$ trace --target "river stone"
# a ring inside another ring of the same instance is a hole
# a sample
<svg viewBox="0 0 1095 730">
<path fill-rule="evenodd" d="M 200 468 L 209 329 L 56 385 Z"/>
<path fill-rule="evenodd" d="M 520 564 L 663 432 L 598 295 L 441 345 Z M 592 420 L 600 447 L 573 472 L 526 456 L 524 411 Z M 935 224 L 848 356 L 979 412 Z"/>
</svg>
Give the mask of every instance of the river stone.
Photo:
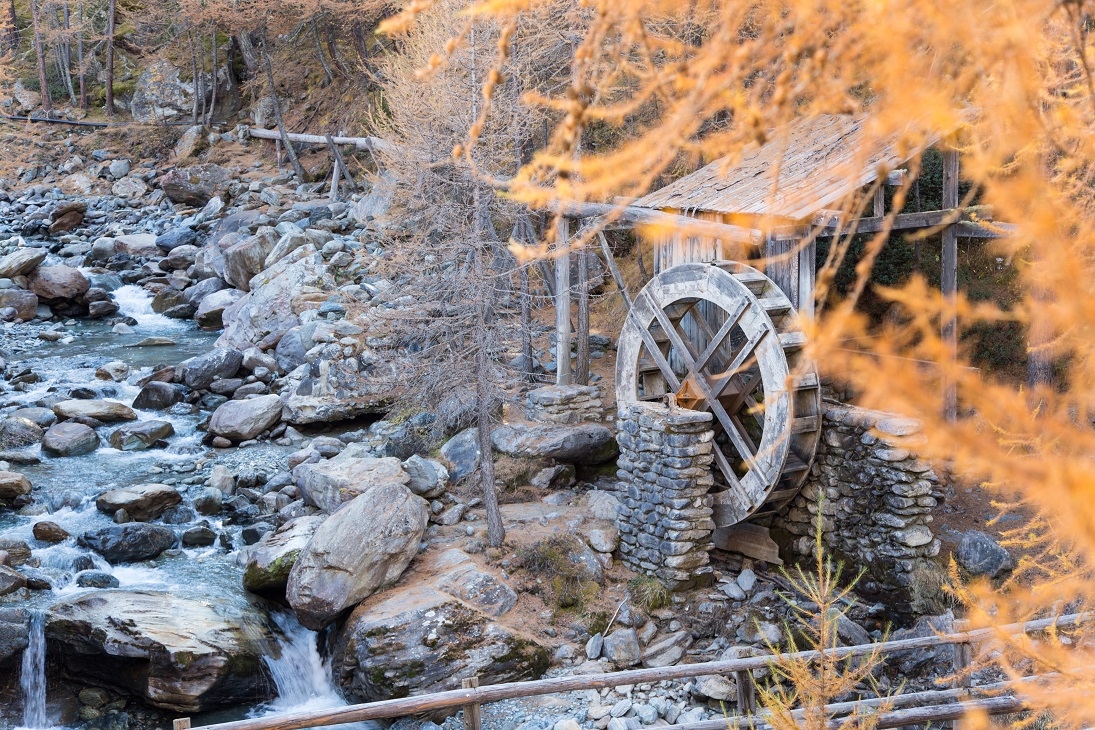
<svg viewBox="0 0 1095 730">
<path fill-rule="evenodd" d="M 566 462 L 596 465 L 612 460 L 618 453 L 618 448 L 612 433 L 606 427 L 596 424 L 585 423 L 577 425 L 551 425 L 505 424 L 492 431 L 492 446 L 497 451 L 510 456 L 522 458 L 548 458 Z"/>
<path fill-rule="evenodd" d="M 270 227 L 265 229 L 236 243 L 224 250 L 224 279 L 232 286 L 244 292 L 250 292 L 250 279 L 264 270 L 266 258 L 274 248 L 276 241 L 276 234 Z"/>
<path fill-rule="evenodd" d="M 188 302 L 197 306 L 207 296 L 215 292 L 228 288 L 228 284 L 216 275 L 202 280 L 187 288 L 184 293 Z"/>
<path fill-rule="evenodd" d="M 641 661 L 643 666 L 649 668 L 656 668 L 670 666 L 676 664 L 683 659 L 693 642 L 693 638 L 690 631 L 683 630 L 665 635 L 651 642 L 642 653 Z"/>
<path fill-rule="evenodd" d="M 70 200 L 58 205 L 51 214 L 51 224 L 48 229 L 51 235 L 56 235 L 73 230 L 83 222 L 88 206 L 86 202 L 75 200 Z"/>
<path fill-rule="evenodd" d="M 220 405 L 212 415 L 208 428 L 210 434 L 238 441 L 248 440 L 256 437 L 277 423 L 281 417 L 282 407 L 280 396 L 272 394 L 243 400 L 230 400 Z"/>
<path fill-rule="evenodd" d="M 134 451 L 147 449 L 175 434 L 174 428 L 170 422 L 158 420 L 151 420 L 126 424 L 112 432 L 108 440 L 112 447 L 124 451 Z"/>
<path fill-rule="evenodd" d="M 28 643 L 29 624 L 30 614 L 25 608 L 0 608 L 0 666 L 7 664 L 27 647 Z"/>
<path fill-rule="evenodd" d="M 11 566 L 16 567 L 23 565 L 32 558 L 32 552 L 30 547 L 25 541 L 13 539 L 0 538 L 0 551 L 7 553 L 7 564 Z"/>
<path fill-rule="evenodd" d="M 151 307 L 154 312 L 162 314 L 168 310 L 180 304 L 186 303 L 182 292 L 172 287 L 163 287 L 154 297 L 151 303 Z"/>
<path fill-rule="evenodd" d="M 226 200 L 230 197 L 227 193 L 227 188 L 234 178 L 230 170 L 214 164 L 201 164 L 183 168 L 176 168 L 170 171 L 161 178 L 160 185 L 166 196 L 174 203 L 181 203 L 197 207 L 203 206 L 215 195 L 219 195 Z"/>
<path fill-rule="evenodd" d="M 108 491 L 98 496 L 96 506 L 98 510 L 108 515 L 112 515 L 119 509 L 125 509 L 133 520 L 143 522 L 157 518 L 171 506 L 181 503 L 182 499 L 175 487 L 163 484 L 151 483 L 124 487 Z"/>
<path fill-rule="evenodd" d="M 52 426 L 44 435 L 41 443 L 43 451 L 54 456 L 78 456 L 90 453 L 100 446 L 100 440 L 95 430 L 85 424 L 69 421 Z"/>
<path fill-rule="evenodd" d="M 424 568 L 438 577 L 434 584 L 437 589 L 459 599 L 490 616 L 497 618 L 506 614 L 517 604 L 518 595 L 496 575 L 480 568 L 468 554 L 458 549 L 452 548 L 445 551 Z"/>
<path fill-rule="evenodd" d="M 122 198 L 138 198 L 144 195 L 148 192 L 148 186 L 141 178 L 130 176 L 117 180 L 111 187 L 111 192 L 116 196 Z"/>
<path fill-rule="evenodd" d="M 175 532 L 168 527 L 140 522 L 132 522 L 98 529 L 84 533 L 78 539 L 79 544 L 97 552 L 112 564 L 146 560 L 154 558 L 175 544 L 176 538 Z"/>
<path fill-rule="evenodd" d="M 27 586 L 27 579 L 19 572 L 5 565 L 0 565 L 0 597 L 14 593 Z"/>
<path fill-rule="evenodd" d="M 971 529 L 964 534 L 955 553 L 955 560 L 960 566 L 974 576 L 985 576 L 991 578 L 995 578 L 1015 568 L 1015 562 L 1008 552 L 997 543 L 995 539 L 985 533 Z"/>
<path fill-rule="evenodd" d="M 316 630 L 323 628 L 345 609 L 359 603 L 377 590 L 390 585 L 398 579 L 418 551 L 420 542 L 428 523 L 429 512 L 426 501 L 414 495 L 402 484 L 387 483 L 375 486 L 346 504 L 320 525 L 290 571 L 287 587 L 287 599 L 303 625 Z"/>
<path fill-rule="evenodd" d="M 71 399 L 59 402 L 53 406 L 54 413 L 59 417 L 64 419 L 77 418 L 91 418 L 104 423 L 123 421 L 132 421 L 137 419 L 137 414 L 129 407 L 116 401 Z"/>
<path fill-rule="evenodd" d="M 471 474 L 479 467 L 480 455 L 478 440 L 478 432 L 476 428 L 466 428 L 446 442 L 440 449 L 440 454 L 448 462 L 449 479 L 455 483 Z"/>
<path fill-rule="evenodd" d="M 117 253 L 124 253 L 137 258 L 151 258 L 161 256 L 162 252 L 156 244 L 156 236 L 149 234 L 127 234 L 118 236 L 114 240 L 114 247 Z"/>
<path fill-rule="evenodd" d="M 293 470 L 294 479 L 305 502 L 330 513 L 334 512 L 345 503 L 375 488 L 407 485 L 410 479 L 398 459 L 393 457 L 356 457 L 353 449 L 344 451 L 332 459 L 302 464 Z"/>
<path fill-rule="evenodd" d="M 283 393 L 285 421 L 296 424 L 343 420 L 386 410 L 401 390 L 399 384 L 405 372 L 397 366 L 397 361 L 384 359 L 374 351 L 365 352 L 360 355 L 347 356 L 341 348 L 336 348 L 334 357 L 319 357 L 298 367 L 285 377 Z"/>
<path fill-rule="evenodd" d="M 636 632 L 633 628 L 620 628 L 607 635 L 604 639 L 603 652 L 605 657 L 619 667 L 630 667 L 638 664 L 641 658 L 641 650 Z"/>
<path fill-rule="evenodd" d="M 82 571 L 75 575 L 73 581 L 77 586 L 85 588 L 97 588 L 101 589 L 116 588 L 121 584 L 112 574 L 99 570 L 91 569 Z"/>
<path fill-rule="evenodd" d="M 275 358 L 280 369 L 284 372 L 291 372 L 306 362 L 307 351 L 302 342 L 301 331 L 299 327 L 294 327 L 286 332 L 279 341 L 275 349 Z"/>
<path fill-rule="evenodd" d="M 263 611 L 227 601 L 200 601 L 158 592 L 111 590 L 100 590 L 53 605 L 47 616 L 46 635 L 69 673 L 129 694 L 135 694 L 156 707 L 182 713 L 193 713 L 219 706 L 251 703 L 268 698 L 269 682 L 262 656 L 277 650 Z"/>
<path fill-rule="evenodd" d="M 223 289 L 209 294 L 201 299 L 194 316 L 199 326 L 204 328 L 217 329 L 223 327 L 223 312 L 244 296 L 244 292 L 237 289 Z"/>
<path fill-rule="evenodd" d="M 34 524 L 32 530 L 33 535 L 37 540 L 52 544 L 63 542 L 72 536 L 57 523 L 47 520 L 42 520 Z"/>
<path fill-rule="evenodd" d="M 30 494 L 32 488 L 31 483 L 25 475 L 14 472 L 6 471 L 0 471 L 0 502 L 8 502 Z"/>
<path fill-rule="evenodd" d="M 216 378 L 233 378 L 239 369 L 242 362 L 242 355 L 238 350 L 224 347 L 216 347 L 207 353 L 190 359 L 184 362 L 183 381 L 188 387 L 196 389 L 207 389 Z"/>
<path fill-rule="evenodd" d="M 302 550 L 307 546 L 313 534 L 326 517 L 313 515 L 295 518 L 287 522 L 275 532 L 266 533 L 261 539 L 242 554 L 241 559 L 244 563 L 243 587 L 247 590 L 262 594 L 271 594 L 277 598 L 283 598 L 290 571 Z"/>
<path fill-rule="evenodd" d="M 15 318 L 29 321 L 36 317 L 39 304 L 38 296 L 30 291 L 15 288 L 0 290 L 0 308 L 11 308 L 15 310 Z"/>
<path fill-rule="evenodd" d="M 44 261 L 49 251 L 41 248 L 19 248 L 0 259 L 0 278 L 13 278 L 17 276 L 29 274 Z"/>
<path fill-rule="evenodd" d="M 350 616 L 336 642 L 334 658 L 335 680 L 344 697 L 350 702 L 370 702 L 461 688 L 461 679 L 475 675 L 483 685 L 539 678 L 548 668 L 550 657 L 547 649 L 531 637 L 428 585 L 411 584 L 386 591 L 359 605 Z"/>
<path fill-rule="evenodd" d="M 13 449 L 19 449 L 39 443 L 43 435 L 42 427 L 29 419 L 12 414 L 13 415 L 0 421 L 0 449 L 6 450 Z"/>
<path fill-rule="evenodd" d="M 172 384 L 156 381 L 150 381 L 143 386 L 133 401 L 133 408 L 151 410 L 166 410 L 183 399 L 182 393 Z"/>
<path fill-rule="evenodd" d="M 73 299 L 87 292 L 90 287 L 88 280 L 78 269 L 62 265 L 39 266 L 29 278 L 29 285 L 32 292 L 42 299 L 48 300 L 63 299 Z"/>
<path fill-rule="evenodd" d="M 176 248 L 183 246 L 196 244 L 198 237 L 198 232 L 192 228 L 183 226 L 171 229 L 156 237 L 154 241 L 155 245 L 164 252 L 169 252 Z"/>
</svg>

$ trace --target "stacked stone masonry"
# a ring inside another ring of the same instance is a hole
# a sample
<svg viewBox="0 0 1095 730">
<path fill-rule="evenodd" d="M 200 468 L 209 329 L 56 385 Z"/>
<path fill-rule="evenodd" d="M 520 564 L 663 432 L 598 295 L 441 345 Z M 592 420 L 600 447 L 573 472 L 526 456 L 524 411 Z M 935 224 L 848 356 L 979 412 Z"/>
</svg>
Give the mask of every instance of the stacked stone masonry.
<svg viewBox="0 0 1095 730">
<path fill-rule="evenodd" d="M 539 388 L 528 393 L 526 400 L 526 418 L 531 421 L 558 424 L 573 424 L 588 421 L 603 421 L 605 416 L 600 386 L 554 385 Z"/>
<path fill-rule="evenodd" d="M 790 533 L 792 552 L 802 557 L 812 554 L 819 511 L 824 546 L 850 567 L 867 571 L 858 588 L 880 596 L 893 593 L 908 594 L 919 568 L 939 554 L 940 542 L 931 531 L 932 513 L 944 499 L 944 486 L 930 465 L 912 453 L 921 425 L 915 420 L 841 404 L 825 402 L 822 439 L 810 475 L 802 491 L 776 519 L 772 527 Z"/>
<path fill-rule="evenodd" d="M 620 534 L 620 553 L 622 562 L 636 572 L 656 577 L 673 591 L 711 582 L 713 572 L 708 560 L 714 526 L 711 490 L 712 484 L 712 414 L 649 403 L 629 403 L 620 408 L 617 427 L 620 455 L 617 463 L 622 505 L 617 518 Z"/>
</svg>

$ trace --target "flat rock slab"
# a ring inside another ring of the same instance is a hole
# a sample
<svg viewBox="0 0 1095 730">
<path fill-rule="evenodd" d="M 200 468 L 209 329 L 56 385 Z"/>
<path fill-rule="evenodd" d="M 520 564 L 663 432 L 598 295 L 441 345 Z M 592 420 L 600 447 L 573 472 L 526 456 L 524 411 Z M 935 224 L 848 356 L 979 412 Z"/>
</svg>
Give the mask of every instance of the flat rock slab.
<svg viewBox="0 0 1095 730">
<path fill-rule="evenodd" d="M 299 465 L 293 472 L 297 484 L 306 503 L 311 504 L 331 514 L 345 503 L 374 488 L 391 485 L 408 485 L 410 478 L 398 458 L 392 457 L 353 457 L 351 451 L 345 451 L 332 459 Z"/>
<path fill-rule="evenodd" d="M 119 402 L 104 400 L 82 400 L 74 399 L 59 402 L 53 406 L 54 413 L 60 418 L 67 419 L 80 417 L 91 418 L 105 423 L 123 421 L 132 421 L 137 420 L 137 414 L 129 407 Z"/>
<path fill-rule="evenodd" d="M 522 458 L 549 458 L 565 462 L 593 465 L 604 463 L 613 459 L 618 455 L 618 447 L 610 430 L 603 426 L 595 424 L 566 425 L 526 424 L 505 424 L 492 431 L 492 446 L 496 451 L 510 456 Z"/>
<path fill-rule="evenodd" d="M 171 506 L 181 503 L 182 497 L 174 487 L 163 484 L 151 483 L 120 488 L 103 493 L 96 499 L 96 507 L 100 511 L 112 516 L 118 509 L 125 509 L 131 518 L 137 521 L 148 521 L 158 517 Z"/>
</svg>

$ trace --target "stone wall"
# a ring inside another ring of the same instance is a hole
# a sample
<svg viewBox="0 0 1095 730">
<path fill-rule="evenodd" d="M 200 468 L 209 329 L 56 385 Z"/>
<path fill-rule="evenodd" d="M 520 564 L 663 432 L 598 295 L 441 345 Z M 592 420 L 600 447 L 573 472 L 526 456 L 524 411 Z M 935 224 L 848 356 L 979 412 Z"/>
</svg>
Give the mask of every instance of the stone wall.
<svg viewBox="0 0 1095 730">
<path fill-rule="evenodd" d="M 773 522 L 773 534 L 795 556 L 811 555 L 819 509 L 825 547 L 850 569 L 867 571 L 858 588 L 864 593 L 877 596 L 886 604 L 899 606 L 914 600 L 918 573 L 940 551 L 940 542 L 931 531 L 932 512 L 944 499 L 944 486 L 931 466 L 912 453 L 921 426 L 916 420 L 825 401 L 822 437 L 812 471 L 802 491 Z"/>
<path fill-rule="evenodd" d="M 620 409 L 616 437 L 620 448 L 617 473 L 623 490 L 617 520 L 620 532 L 620 556 L 624 564 L 637 572 L 656 577 L 673 590 L 709 583 L 714 574 L 708 560 L 714 523 L 712 519 L 712 498 L 708 493 L 713 483 L 710 467 L 712 460 L 712 414 L 675 408 L 671 412 L 666 405 L 650 403 L 628 403 Z"/>
<path fill-rule="evenodd" d="M 528 393 L 526 400 L 526 418 L 531 421 L 544 423 L 571 424 L 587 421 L 603 421 L 605 416 L 600 386 L 554 385 L 536 389 Z"/>
</svg>

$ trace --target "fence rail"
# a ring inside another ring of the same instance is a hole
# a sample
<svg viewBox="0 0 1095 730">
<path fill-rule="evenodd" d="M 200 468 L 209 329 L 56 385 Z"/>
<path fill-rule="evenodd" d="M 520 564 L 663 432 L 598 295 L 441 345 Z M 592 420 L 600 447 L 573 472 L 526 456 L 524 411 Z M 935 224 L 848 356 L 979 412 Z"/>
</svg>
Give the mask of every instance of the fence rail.
<svg viewBox="0 0 1095 730">
<path fill-rule="evenodd" d="M 436 693 L 316 711 L 242 720 L 206 726 L 209 730 L 296 730 L 473 706 L 496 701 L 582 690 L 591 690 L 715 674 L 722 675 L 751 672 L 781 661 L 808 661 L 824 657 L 840 659 L 877 653 L 888 654 L 911 650 L 952 645 L 965 646 L 997 637 L 1042 631 L 1051 627 L 1069 628 L 1091 618 L 1090 613 L 1061 616 L 990 628 L 831 649 L 803 651 L 657 668 L 629 670 L 594 675 L 582 675 L 482 686 L 471 686 Z M 952 709 L 962 705 L 987 711 L 1012 712 L 1019 707 L 1018 700 L 1012 697 L 986 699 L 943 706 L 935 720 L 957 719 Z M 976 688 L 960 687 L 934 692 L 935 699 L 951 699 L 969 696 Z M 674 730 L 720 730 L 727 726 L 724 720 L 680 726 Z M 839 703 L 830 707 L 855 704 L 861 707 L 880 706 L 886 701 L 902 703 L 899 695 L 881 700 L 866 700 L 856 703 Z M 924 720 L 894 720 L 895 725 L 879 725 L 878 728 L 914 724 Z M 189 718 L 176 720 L 176 730 L 190 727 Z M 764 722 L 762 715 L 743 719 Z M 969 652 L 956 652 L 963 657 Z M 921 701 L 934 699 L 924 696 Z"/>
</svg>

